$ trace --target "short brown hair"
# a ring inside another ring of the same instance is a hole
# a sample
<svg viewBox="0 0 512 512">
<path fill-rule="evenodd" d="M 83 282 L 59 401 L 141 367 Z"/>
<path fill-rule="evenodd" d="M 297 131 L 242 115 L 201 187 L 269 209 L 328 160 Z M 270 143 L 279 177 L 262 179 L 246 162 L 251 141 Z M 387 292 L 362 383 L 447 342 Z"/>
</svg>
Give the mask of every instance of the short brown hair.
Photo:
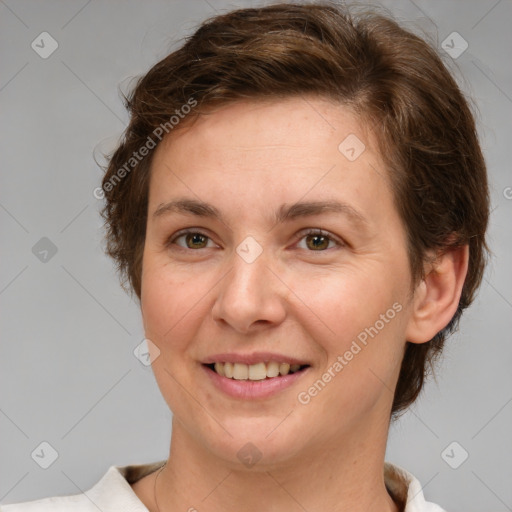
<svg viewBox="0 0 512 512">
<path fill-rule="evenodd" d="M 469 306 L 482 279 L 487 249 L 485 238 L 489 212 L 488 188 L 485 164 L 479 144 L 473 116 L 467 101 L 435 50 L 422 39 L 402 28 L 390 17 L 374 13 L 352 14 L 344 7 L 325 4 L 283 4 L 237 10 L 206 20 L 182 46 L 159 62 L 139 80 L 126 100 L 131 119 L 122 141 L 111 157 L 102 184 L 106 202 L 102 212 L 107 228 L 107 253 L 115 259 L 121 275 L 140 299 L 142 262 L 147 216 L 149 181 L 153 151 L 135 161 L 133 155 L 151 139 L 164 127 L 171 134 L 170 118 L 177 116 L 192 99 L 197 106 L 187 117 L 187 122 L 211 107 L 245 99 L 282 98 L 312 94 L 330 99 L 351 109 L 375 131 L 392 183 L 396 206 L 406 228 L 411 272 L 415 283 L 422 278 L 425 258 L 429 252 L 469 244 L 469 267 L 458 309 L 448 326 L 426 344 L 407 343 L 392 407 L 394 417 L 408 407 L 417 397 L 436 356 L 441 352 L 446 336 L 457 328 L 462 311 Z"/>
</svg>

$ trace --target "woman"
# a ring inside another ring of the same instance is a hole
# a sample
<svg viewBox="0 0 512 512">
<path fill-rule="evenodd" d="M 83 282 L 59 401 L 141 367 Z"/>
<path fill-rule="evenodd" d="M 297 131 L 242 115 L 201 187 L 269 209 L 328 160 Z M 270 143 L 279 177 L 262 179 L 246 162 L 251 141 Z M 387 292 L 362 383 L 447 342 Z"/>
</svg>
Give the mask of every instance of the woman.
<svg viewBox="0 0 512 512">
<path fill-rule="evenodd" d="M 236 11 L 207 20 L 183 46 L 153 67 L 138 83 L 128 100 L 131 120 L 123 140 L 112 156 L 102 184 L 108 248 L 126 281 L 139 299 L 152 367 L 160 389 L 174 416 L 169 459 L 152 464 L 111 468 L 96 486 L 82 495 L 50 498 L 4 507 L 4 511 L 85 510 L 178 511 L 263 510 L 441 511 L 440 507 L 426 501 L 419 482 L 408 472 L 384 461 L 389 423 L 415 401 L 422 388 L 425 372 L 471 302 L 483 276 L 489 204 L 485 166 L 468 103 L 433 49 L 391 20 L 375 14 L 353 16 L 335 5 L 281 5 Z"/>
</svg>

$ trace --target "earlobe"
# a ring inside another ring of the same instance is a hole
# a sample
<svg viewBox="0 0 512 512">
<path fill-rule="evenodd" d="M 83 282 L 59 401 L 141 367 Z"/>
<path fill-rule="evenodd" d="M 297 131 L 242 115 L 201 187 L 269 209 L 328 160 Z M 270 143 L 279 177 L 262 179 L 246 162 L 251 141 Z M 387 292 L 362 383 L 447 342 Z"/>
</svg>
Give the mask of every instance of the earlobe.
<svg viewBox="0 0 512 512">
<path fill-rule="evenodd" d="M 439 255 L 434 263 L 430 264 L 425 276 L 415 289 L 413 307 L 406 332 L 406 340 L 412 343 L 423 343 L 430 340 L 450 322 L 457 310 L 468 268 L 469 252 L 469 245 L 454 247 Z"/>
</svg>

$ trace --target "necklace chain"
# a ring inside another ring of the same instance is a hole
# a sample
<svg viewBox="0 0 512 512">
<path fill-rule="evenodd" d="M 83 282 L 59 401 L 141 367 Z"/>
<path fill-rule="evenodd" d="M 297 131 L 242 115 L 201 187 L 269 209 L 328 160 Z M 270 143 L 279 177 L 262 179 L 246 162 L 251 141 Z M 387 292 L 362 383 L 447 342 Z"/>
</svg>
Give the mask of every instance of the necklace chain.
<svg viewBox="0 0 512 512">
<path fill-rule="evenodd" d="M 160 475 L 166 464 L 166 461 L 164 464 L 159 470 L 156 476 L 154 486 L 154 499 L 157 511 L 157 512 L 161 512 L 160 511 L 157 500 L 156 487 L 158 478 Z"/>
</svg>

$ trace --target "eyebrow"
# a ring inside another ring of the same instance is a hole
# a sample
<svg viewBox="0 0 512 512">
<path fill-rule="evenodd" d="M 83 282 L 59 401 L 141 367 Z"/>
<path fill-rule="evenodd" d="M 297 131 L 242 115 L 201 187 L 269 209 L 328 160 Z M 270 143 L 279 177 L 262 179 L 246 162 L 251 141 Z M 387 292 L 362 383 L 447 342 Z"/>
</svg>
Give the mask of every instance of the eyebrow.
<svg viewBox="0 0 512 512">
<path fill-rule="evenodd" d="M 326 213 L 338 213 L 346 216 L 355 224 L 361 227 L 365 227 L 368 223 L 367 219 L 358 211 L 349 204 L 342 202 L 332 200 L 328 201 L 318 201 L 300 202 L 289 205 L 284 204 L 274 213 L 273 220 L 275 224 L 281 224 L 285 222 L 294 220 L 298 218 L 309 217 Z M 172 213 L 177 213 L 206 218 L 214 218 L 228 225 L 221 213 L 217 208 L 210 204 L 202 201 L 186 198 L 180 198 L 159 205 L 153 214 L 154 219 Z"/>
</svg>

